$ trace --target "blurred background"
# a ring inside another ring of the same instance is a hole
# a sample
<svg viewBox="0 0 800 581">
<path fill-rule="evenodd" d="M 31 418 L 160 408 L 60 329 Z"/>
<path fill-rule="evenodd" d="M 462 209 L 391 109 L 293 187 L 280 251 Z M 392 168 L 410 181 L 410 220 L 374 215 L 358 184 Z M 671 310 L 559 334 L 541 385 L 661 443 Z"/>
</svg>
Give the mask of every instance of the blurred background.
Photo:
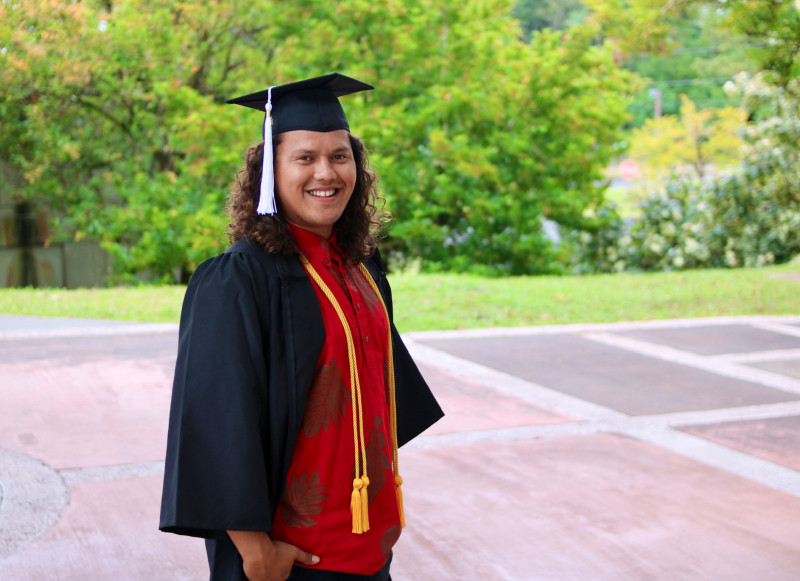
<svg viewBox="0 0 800 581">
<path fill-rule="evenodd" d="M 770 265 L 787 262 L 800 252 L 799 89 L 800 2 L 793 0 L 363 0 L 336 1 L 0 0 L 0 287 L 38 286 L 75 288 L 125 283 L 185 283 L 199 263 L 227 247 L 225 198 L 246 147 L 260 140 L 262 117 L 256 112 L 223 104 L 226 99 L 275 85 L 335 71 L 375 84 L 378 90 L 348 98 L 345 104 L 352 130 L 366 140 L 392 220 L 383 248 L 395 269 L 466 272 L 482 275 L 576 274 Z"/>
</svg>

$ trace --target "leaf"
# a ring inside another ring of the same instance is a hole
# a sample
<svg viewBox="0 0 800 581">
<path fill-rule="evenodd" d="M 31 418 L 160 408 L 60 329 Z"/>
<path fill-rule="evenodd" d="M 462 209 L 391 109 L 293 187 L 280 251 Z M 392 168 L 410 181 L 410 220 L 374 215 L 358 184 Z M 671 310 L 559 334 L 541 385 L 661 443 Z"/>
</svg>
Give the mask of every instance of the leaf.
<svg viewBox="0 0 800 581">
<path fill-rule="evenodd" d="M 331 423 L 336 424 L 338 415 L 346 416 L 347 407 L 352 400 L 350 392 L 341 378 L 341 374 L 335 360 L 331 359 L 329 363 L 323 365 L 317 370 L 309 392 L 303 422 L 303 430 L 306 438 L 313 438 L 321 429 L 327 431 Z"/>
<path fill-rule="evenodd" d="M 368 501 L 370 505 L 373 503 L 375 496 L 379 493 L 387 479 L 387 471 L 391 470 L 391 460 L 387 452 L 388 447 L 385 432 L 381 429 L 382 421 L 379 416 L 375 416 L 373 426 L 368 438 L 366 451 L 367 457 L 367 468 L 369 480 L 368 493 Z"/>
<path fill-rule="evenodd" d="M 331 266 L 326 266 L 327 271 L 335 280 L 344 293 L 350 298 L 349 288 L 348 290 L 344 277 L 338 268 Z"/>
<path fill-rule="evenodd" d="M 380 300 L 371 286 L 364 276 L 359 273 L 352 277 L 348 277 L 355 288 L 360 295 L 372 314 L 378 314 L 383 315 L 383 309 L 380 303 Z"/>
<path fill-rule="evenodd" d="M 323 508 L 321 505 L 327 496 L 324 492 L 325 487 L 321 485 L 318 471 L 314 471 L 309 477 L 305 473 L 301 476 L 293 475 L 281 499 L 280 506 L 281 517 L 287 526 L 298 528 L 315 526 L 317 522 L 309 515 L 316 515 L 322 512 Z"/>
</svg>

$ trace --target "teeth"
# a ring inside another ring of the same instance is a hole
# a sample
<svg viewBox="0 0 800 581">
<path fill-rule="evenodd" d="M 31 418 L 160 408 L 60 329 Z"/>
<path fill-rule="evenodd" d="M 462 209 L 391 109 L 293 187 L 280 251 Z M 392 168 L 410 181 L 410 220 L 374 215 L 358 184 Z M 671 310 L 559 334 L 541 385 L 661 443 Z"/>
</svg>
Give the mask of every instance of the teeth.
<svg viewBox="0 0 800 581">
<path fill-rule="evenodd" d="M 336 192 L 335 188 L 330 190 L 309 190 L 308 193 L 315 197 L 332 197 Z"/>
</svg>

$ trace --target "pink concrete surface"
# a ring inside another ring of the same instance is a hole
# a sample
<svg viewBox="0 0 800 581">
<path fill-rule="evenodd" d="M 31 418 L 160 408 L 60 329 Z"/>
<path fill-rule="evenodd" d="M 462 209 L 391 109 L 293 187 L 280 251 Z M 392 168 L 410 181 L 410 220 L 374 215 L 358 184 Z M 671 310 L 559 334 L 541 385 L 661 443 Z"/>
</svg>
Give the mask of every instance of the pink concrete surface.
<svg viewBox="0 0 800 581">
<path fill-rule="evenodd" d="M 429 365 L 420 365 L 420 370 L 436 396 L 446 415 L 425 433 L 434 434 L 455 433 L 465 431 L 474 431 L 530 425 L 539 425 L 573 421 L 570 417 L 509 395 L 487 386 L 457 376 Z"/>
<path fill-rule="evenodd" d="M 793 581 L 800 578 L 800 498 L 623 435 L 599 434 L 558 435 L 518 442 L 495 441 L 478 444 L 401 451 L 400 461 L 408 525 L 397 547 L 392 576 L 395 581 L 597 581 L 656 580 Z M 30 342 L 15 352 L 13 342 L 4 343 L 0 352 L 0 448 L 22 451 L 56 468 L 69 482 L 70 500 L 59 520 L 32 542 L 0 562 L 0 581 L 146 581 L 208 579 L 203 541 L 157 532 L 162 477 L 154 476 L 149 463 L 137 478 L 107 467 L 163 460 L 174 353 L 145 336 L 95 341 L 96 350 L 59 343 L 60 355 L 48 358 L 45 344 Z M 422 370 L 449 416 L 430 431 L 441 434 L 580 421 L 425 364 Z M 766 458 L 797 470 L 793 454 L 799 448 L 797 416 L 786 415 L 781 421 L 761 420 L 735 430 L 746 453 L 764 457 L 771 443 L 778 455 Z M 717 423 L 698 435 L 711 439 L 725 433 L 725 426 Z M 4 504 L 0 504 L 0 529 L 2 533 Z M 737 446 L 730 437 L 723 445 Z"/>
<path fill-rule="evenodd" d="M 766 419 L 726 422 L 682 427 L 681 430 L 717 443 L 795 470 L 800 471 L 800 415 Z"/>
<path fill-rule="evenodd" d="M 161 485 L 161 477 L 77 483 L 71 487 L 70 505 L 59 521 L 40 538 L 23 550 L 0 562 L 0 579 L 7 581 L 183 581 L 207 579 L 208 571 L 202 540 L 162 533 L 157 530 Z"/>
<path fill-rule="evenodd" d="M 407 452 L 401 460 L 408 524 L 396 549 L 392 575 L 395 581 L 427 580 L 536 581 L 630 581 L 657 580 L 796 581 L 800 573 L 800 499 L 685 458 L 655 446 L 621 436 L 602 434 L 569 436 L 505 444 L 483 444 L 445 449 Z"/>
<path fill-rule="evenodd" d="M 0 362 L 3 404 L 0 408 L 0 447 L 25 453 L 40 459 L 56 469 L 120 464 L 159 460 L 164 458 L 174 357 L 167 356 L 160 360 L 128 361 L 107 357 L 82 360 L 73 364 L 45 361 Z"/>
</svg>

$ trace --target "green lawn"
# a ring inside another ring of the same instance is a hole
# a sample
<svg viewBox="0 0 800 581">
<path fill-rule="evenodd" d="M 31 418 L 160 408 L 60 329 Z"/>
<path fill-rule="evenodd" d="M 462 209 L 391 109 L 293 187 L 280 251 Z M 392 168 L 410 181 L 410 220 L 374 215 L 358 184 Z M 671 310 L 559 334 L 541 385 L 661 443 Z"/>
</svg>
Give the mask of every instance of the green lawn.
<svg viewBox="0 0 800 581">
<path fill-rule="evenodd" d="M 390 275 L 395 304 L 396 322 L 401 332 L 496 327 L 742 315 L 800 315 L 800 262 L 789 265 L 757 269 L 705 270 L 664 273 L 553 277 L 538 276 L 489 279 L 470 275 L 397 273 Z M 77 317 L 177 323 L 184 287 L 134 287 L 83 290 L 41 289 L 0 289 L 0 314 Z"/>
</svg>

